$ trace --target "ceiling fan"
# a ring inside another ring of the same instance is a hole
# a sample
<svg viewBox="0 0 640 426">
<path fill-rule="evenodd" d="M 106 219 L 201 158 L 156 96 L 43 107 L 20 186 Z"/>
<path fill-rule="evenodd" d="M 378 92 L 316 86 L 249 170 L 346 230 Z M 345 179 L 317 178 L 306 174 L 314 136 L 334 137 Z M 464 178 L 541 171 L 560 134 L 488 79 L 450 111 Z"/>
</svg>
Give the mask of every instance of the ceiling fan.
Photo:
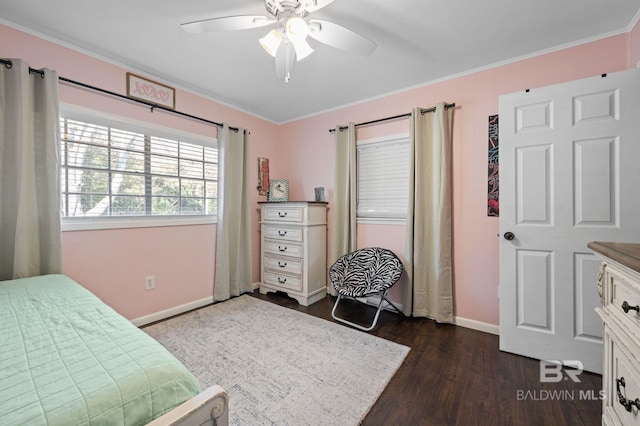
<svg viewBox="0 0 640 426">
<path fill-rule="evenodd" d="M 213 18 L 180 24 L 184 30 L 191 33 L 198 33 L 241 30 L 273 25 L 272 29 L 263 37 L 259 41 L 265 51 L 275 58 L 276 74 L 279 78 L 284 78 L 285 84 L 289 82 L 294 63 L 305 58 L 314 51 L 307 41 L 307 36 L 333 47 L 364 56 L 370 56 L 375 50 L 377 45 L 372 41 L 340 25 L 329 21 L 309 18 L 310 14 L 332 3 L 335 0 L 264 0 L 267 16 L 255 15 L 241 15 Z"/>
</svg>

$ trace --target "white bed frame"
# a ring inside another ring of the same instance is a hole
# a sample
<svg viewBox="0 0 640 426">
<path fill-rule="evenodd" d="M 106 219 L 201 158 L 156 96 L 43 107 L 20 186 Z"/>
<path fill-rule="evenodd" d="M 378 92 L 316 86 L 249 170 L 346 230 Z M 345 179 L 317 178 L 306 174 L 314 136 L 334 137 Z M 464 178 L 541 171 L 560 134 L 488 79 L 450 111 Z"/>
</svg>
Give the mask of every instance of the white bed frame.
<svg viewBox="0 0 640 426">
<path fill-rule="evenodd" d="M 165 426 L 169 425 L 184 426 L 199 426 L 203 425 L 212 426 L 228 426 L 229 422 L 228 415 L 228 394 L 221 386 L 214 385 L 160 417 L 151 422 L 146 426 Z"/>
</svg>

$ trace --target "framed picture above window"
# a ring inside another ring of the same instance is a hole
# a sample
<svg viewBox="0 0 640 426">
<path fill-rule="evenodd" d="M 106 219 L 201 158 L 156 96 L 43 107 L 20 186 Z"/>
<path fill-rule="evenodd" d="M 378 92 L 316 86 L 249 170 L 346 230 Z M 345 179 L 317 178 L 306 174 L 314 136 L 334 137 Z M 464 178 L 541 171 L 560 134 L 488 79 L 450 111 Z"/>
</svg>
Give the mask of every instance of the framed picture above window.
<svg viewBox="0 0 640 426">
<path fill-rule="evenodd" d="M 127 96 L 133 98 L 171 109 L 175 109 L 175 89 L 169 86 L 145 78 L 132 73 L 127 73 L 126 78 Z"/>
</svg>

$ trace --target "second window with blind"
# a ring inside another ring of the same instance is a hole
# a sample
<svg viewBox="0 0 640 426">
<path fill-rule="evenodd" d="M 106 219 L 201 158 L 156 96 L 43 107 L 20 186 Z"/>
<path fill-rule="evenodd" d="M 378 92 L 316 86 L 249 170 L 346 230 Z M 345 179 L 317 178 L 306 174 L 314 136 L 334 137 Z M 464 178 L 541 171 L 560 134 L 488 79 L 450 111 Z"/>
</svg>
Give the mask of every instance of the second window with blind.
<svg viewBox="0 0 640 426">
<path fill-rule="evenodd" d="M 358 141 L 357 146 L 357 217 L 359 223 L 374 222 L 397 222 L 404 223 L 406 219 L 408 202 L 409 164 L 409 134 L 404 134 L 380 138 Z"/>
</svg>

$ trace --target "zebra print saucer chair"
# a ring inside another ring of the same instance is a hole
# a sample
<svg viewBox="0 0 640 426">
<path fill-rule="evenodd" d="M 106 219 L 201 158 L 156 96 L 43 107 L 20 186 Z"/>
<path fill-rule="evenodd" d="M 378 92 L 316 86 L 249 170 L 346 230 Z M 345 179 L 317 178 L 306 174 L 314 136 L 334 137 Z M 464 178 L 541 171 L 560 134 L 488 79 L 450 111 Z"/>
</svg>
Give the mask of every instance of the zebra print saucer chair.
<svg viewBox="0 0 640 426">
<path fill-rule="evenodd" d="M 399 313 L 401 312 L 387 297 L 387 292 L 401 277 L 403 270 L 403 265 L 399 258 L 390 250 L 378 247 L 370 247 L 357 250 L 342 256 L 332 265 L 329 271 L 329 278 L 338 295 L 332 311 L 332 316 L 335 320 L 364 331 L 370 331 L 376 326 L 380 312 L 385 301 Z M 380 298 L 373 322 L 368 328 L 336 316 L 336 309 L 340 301 L 344 298 L 354 299 L 367 297 L 379 294 Z"/>
</svg>

